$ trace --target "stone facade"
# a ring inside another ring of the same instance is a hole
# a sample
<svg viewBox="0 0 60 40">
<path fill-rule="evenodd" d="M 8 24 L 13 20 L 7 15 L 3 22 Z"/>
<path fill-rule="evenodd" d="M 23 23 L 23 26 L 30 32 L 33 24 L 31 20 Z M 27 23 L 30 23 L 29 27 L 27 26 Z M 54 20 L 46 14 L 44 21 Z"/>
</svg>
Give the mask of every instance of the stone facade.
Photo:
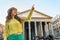
<svg viewBox="0 0 60 40">
<path fill-rule="evenodd" d="M 58 15 L 54 18 L 53 19 L 52 24 L 53 26 L 54 34 L 56 37 L 60 37 L 60 15 Z"/>
<path fill-rule="evenodd" d="M 49 32 L 50 28 L 51 23 L 50 25 L 52 17 L 49 16 L 38 11 L 34 10 L 34 11 L 30 20 L 27 20 L 27 21 L 23 23 L 23 32 L 25 40 L 33 40 L 35 36 L 40 36 L 40 37 L 49 35 L 50 31 Z M 26 18 L 28 15 L 30 10 L 26 10 L 28 11 L 24 11 L 20 13 L 19 11 L 18 14 L 19 12 L 18 16 L 22 18 Z"/>
</svg>

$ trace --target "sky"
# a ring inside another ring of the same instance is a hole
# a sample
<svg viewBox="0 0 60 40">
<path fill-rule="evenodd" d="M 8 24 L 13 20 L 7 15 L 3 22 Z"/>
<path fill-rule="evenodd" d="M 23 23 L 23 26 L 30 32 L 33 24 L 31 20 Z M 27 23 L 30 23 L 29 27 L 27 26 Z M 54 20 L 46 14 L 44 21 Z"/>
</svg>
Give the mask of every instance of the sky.
<svg viewBox="0 0 60 40">
<path fill-rule="evenodd" d="M 36 10 L 43 13 L 48 15 L 52 17 L 54 17 L 58 14 L 60 14 L 60 0 L 0 0 L 0 22 L 1 24 L 5 24 L 5 22 L 7 14 L 7 10 L 11 7 L 16 7 L 17 8 L 19 12 L 21 12 L 25 10 L 27 10 L 31 8 L 34 3 L 35 7 L 35 11 Z"/>
</svg>

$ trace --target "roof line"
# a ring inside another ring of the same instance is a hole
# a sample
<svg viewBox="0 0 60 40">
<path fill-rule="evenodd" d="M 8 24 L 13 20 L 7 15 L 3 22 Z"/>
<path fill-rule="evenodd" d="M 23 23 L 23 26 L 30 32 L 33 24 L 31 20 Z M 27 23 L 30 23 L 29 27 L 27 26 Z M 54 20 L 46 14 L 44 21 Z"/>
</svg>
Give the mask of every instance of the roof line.
<svg viewBox="0 0 60 40">
<path fill-rule="evenodd" d="M 36 10 L 34 11 L 38 13 L 49 17 L 52 18 L 52 17 L 45 14 Z"/>
<path fill-rule="evenodd" d="M 49 17 L 52 18 L 52 17 L 45 14 L 36 10 L 33 10 L 38 13 Z M 18 12 L 18 15 L 26 12 L 30 11 L 30 9 L 20 12 Z"/>
</svg>

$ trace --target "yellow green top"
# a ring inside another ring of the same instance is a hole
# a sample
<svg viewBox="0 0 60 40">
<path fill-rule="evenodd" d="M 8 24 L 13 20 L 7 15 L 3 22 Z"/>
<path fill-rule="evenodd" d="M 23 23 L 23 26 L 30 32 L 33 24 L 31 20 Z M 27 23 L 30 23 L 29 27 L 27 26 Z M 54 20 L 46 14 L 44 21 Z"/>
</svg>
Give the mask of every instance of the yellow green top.
<svg viewBox="0 0 60 40">
<path fill-rule="evenodd" d="M 6 40 L 8 36 L 9 35 L 14 34 L 18 32 L 21 33 L 22 31 L 22 23 L 21 23 L 17 20 L 15 19 L 16 18 L 12 19 L 8 22 L 5 24 L 5 28 L 3 36 L 4 36 L 4 40 Z M 30 13 L 27 18 L 22 19 L 24 23 L 26 20 L 32 19 L 31 18 L 31 16 L 33 12 L 33 10 L 31 10 Z"/>
</svg>

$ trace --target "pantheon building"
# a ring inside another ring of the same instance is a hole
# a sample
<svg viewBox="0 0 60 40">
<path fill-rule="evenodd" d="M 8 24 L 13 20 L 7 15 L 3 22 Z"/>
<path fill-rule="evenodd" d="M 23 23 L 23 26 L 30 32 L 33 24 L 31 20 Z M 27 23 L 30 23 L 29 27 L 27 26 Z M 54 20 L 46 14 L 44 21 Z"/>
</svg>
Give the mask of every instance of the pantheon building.
<svg viewBox="0 0 60 40">
<path fill-rule="evenodd" d="M 32 15 L 30 20 L 28 20 L 22 24 L 23 26 L 23 28 L 24 40 L 33 40 L 35 36 L 39 36 L 40 37 L 49 35 L 50 31 L 50 28 L 52 28 L 50 24 L 51 24 L 51 21 L 52 17 L 50 17 L 50 16 L 36 10 L 35 9 Z M 22 12 L 19 12 L 18 16 L 22 18 L 25 18 L 29 15 L 30 9 Z M 52 32 L 51 31 L 51 33 L 52 33 Z M 36 39 L 35 38 L 35 40 L 36 40 Z"/>
</svg>

